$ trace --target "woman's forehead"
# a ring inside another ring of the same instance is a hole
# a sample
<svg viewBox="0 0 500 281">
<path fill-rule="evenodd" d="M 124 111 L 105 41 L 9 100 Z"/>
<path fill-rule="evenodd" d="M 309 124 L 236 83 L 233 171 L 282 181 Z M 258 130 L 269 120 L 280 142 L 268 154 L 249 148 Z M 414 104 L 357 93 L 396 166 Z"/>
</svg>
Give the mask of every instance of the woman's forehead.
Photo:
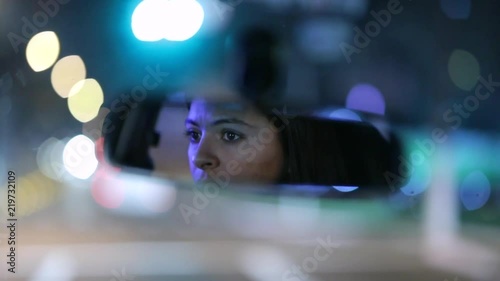
<svg viewBox="0 0 500 281">
<path fill-rule="evenodd" d="M 207 113 L 217 115 L 223 114 L 244 115 L 254 112 L 253 108 L 247 103 L 237 101 L 225 102 L 218 102 L 203 100 L 194 100 L 191 104 L 190 108 L 189 113 L 198 114 L 203 114 Z"/>
<path fill-rule="evenodd" d="M 203 111 L 216 111 L 239 112 L 247 110 L 250 110 L 250 106 L 239 101 L 223 101 L 225 102 L 210 101 L 203 99 L 196 99 L 191 104 L 191 108 L 195 107 L 196 110 Z"/>
<path fill-rule="evenodd" d="M 224 102 L 216 102 L 198 99 L 199 100 L 194 100 L 191 104 L 190 110 L 188 115 L 190 119 L 202 119 L 197 121 L 212 120 L 216 118 L 225 117 L 231 117 L 246 120 L 258 121 L 264 117 L 263 115 L 258 113 L 250 104 L 238 101 Z"/>
</svg>

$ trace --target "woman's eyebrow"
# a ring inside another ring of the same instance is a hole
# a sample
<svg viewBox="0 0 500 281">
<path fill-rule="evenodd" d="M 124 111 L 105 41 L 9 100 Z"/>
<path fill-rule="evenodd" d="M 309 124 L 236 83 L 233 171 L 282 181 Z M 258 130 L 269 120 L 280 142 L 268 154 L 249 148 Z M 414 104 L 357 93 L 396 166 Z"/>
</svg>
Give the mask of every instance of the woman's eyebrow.
<svg viewBox="0 0 500 281">
<path fill-rule="evenodd" d="M 255 128 L 255 126 L 251 125 L 240 119 L 236 118 L 223 118 L 214 121 L 209 125 L 213 126 L 217 126 L 223 124 L 238 124 L 247 126 L 253 128 Z M 199 124 L 193 120 L 188 118 L 185 122 L 186 125 L 191 124 L 191 125 L 199 127 Z"/>
<path fill-rule="evenodd" d="M 199 127 L 199 124 L 193 120 L 188 118 L 187 120 L 186 118 L 185 125 L 186 125 L 190 124 L 194 126 Z"/>
<path fill-rule="evenodd" d="M 222 118 L 224 119 L 219 119 L 212 122 L 211 125 L 214 126 L 220 125 L 223 124 L 238 124 L 243 125 L 254 128 L 256 126 L 251 125 L 240 119 L 236 118 Z"/>
</svg>

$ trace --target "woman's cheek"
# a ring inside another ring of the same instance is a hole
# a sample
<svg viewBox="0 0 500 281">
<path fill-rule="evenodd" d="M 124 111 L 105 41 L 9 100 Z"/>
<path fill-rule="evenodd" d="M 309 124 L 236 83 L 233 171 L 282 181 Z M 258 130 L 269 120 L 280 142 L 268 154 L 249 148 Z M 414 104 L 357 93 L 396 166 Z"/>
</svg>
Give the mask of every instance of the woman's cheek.
<svg viewBox="0 0 500 281">
<path fill-rule="evenodd" d="M 243 153 L 241 149 L 237 149 L 239 148 L 238 144 L 234 144 L 229 147 L 229 149 L 225 150 L 225 151 L 222 156 L 224 162 L 228 162 L 232 160 L 234 160 L 241 164 L 245 162 L 249 162 L 247 159 L 247 154 Z M 225 152 L 229 152 L 230 153 L 225 153 Z"/>
</svg>

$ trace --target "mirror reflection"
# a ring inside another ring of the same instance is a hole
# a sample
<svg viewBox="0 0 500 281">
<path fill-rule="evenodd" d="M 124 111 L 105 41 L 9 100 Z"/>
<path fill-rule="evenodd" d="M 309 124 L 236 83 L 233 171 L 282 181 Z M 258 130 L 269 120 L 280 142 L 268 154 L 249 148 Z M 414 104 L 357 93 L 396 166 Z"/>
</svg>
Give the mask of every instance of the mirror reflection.
<svg viewBox="0 0 500 281">
<path fill-rule="evenodd" d="M 199 97 L 180 104 L 165 104 L 159 113 L 155 128 L 161 137 L 158 146 L 149 148 L 149 155 L 153 164 L 155 173 L 176 180 L 193 181 L 199 184 L 214 184 L 220 186 L 225 186 L 235 183 L 337 185 L 345 186 L 375 185 L 386 185 L 384 173 L 391 170 L 391 158 L 396 148 L 387 137 L 387 132 L 379 130 L 373 124 L 360 120 L 352 120 L 353 111 L 346 115 L 345 120 L 339 120 L 338 112 L 347 112 L 347 110 L 335 110 L 332 118 L 326 118 L 321 113 L 295 114 L 286 107 L 267 108 L 239 98 L 221 101 L 204 97 Z"/>
</svg>

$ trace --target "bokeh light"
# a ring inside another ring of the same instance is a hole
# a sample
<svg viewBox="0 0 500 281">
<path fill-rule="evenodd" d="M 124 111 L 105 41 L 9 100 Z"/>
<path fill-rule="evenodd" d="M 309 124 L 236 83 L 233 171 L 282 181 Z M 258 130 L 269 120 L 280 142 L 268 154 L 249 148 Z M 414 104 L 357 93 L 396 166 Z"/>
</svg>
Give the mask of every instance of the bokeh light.
<svg viewBox="0 0 500 281">
<path fill-rule="evenodd" d="M 370 84 L 356 84 L 350 91 L 347 97 L 346 102 L 346 108 L 375 114 L 384 115 L 385 113 L 385 101 L 383 96 L 379 90 L 374 86 Z"/>
<path fill-rule="evenodd" d="M 58 95 L 64 98 L 68 97 L 73 86 L 78 82 L 86 78 L 86 70 L 85 65 L 82 59 L 79 56 L 74 55 L 70 56 L 67 56 L 59 60 L 54 66 L 52 70 L 51 77 L 51 82 L 54 89 Z M 78 92 L 80 90 L 75 87 L 74 92 Z"/>
<path fill-rule="evenodd" d="M 117 173 L 104 168 L 99 168 L 96 173 L 92 183 L 91 192 L 92 196 L 97 204 L 105 208 L 110 209 L 114 209 L 119 207 L 123 204 L 125 197 L 125 192 L 123 186 L 125 182 L 120 180 L 116 177 Z"/>
<path fill-rule="evenodd" d="M 26 56 L 28 63 L 32 69 L 36 72 L 44 71 L 52 66 L 56 61 L 59 55 L 60 49 L 60 45 L 59 40 L 57 36 L 54 32 L 50 31 L 45 31 L 37 34 L 31 38 L 27 45 L 26 52 Z"/>
<path fill-rule="evenodd" d="M 157 41 L 162 39 L 166 39 L 172 41 L 184 41 L 192 37 L 199 31 L 204 19 L 204 11 L 201 5 L 195 0 L 143 0 L 135 9 L 132 16 L 132 30 L 137 39 L 144 41 Z"/>
<path fill-rule="evenodd" d="M 168 6 L 167 1 L 153 0 L 145 0 L 138 4 L 138 5 L 134 11 L 132 17 L 132 30 L 136 38 L 142 41 L 157 41 L 162 39 L 164 31 L 163 30 L 164 27 L 162 14 L 164 10 L 168 10 Z"/>
<path fill-rule="evenodd" d="M 451 19 L 467 19 L 470 17 L 471 9 L 471 0 L 441 0 L 440 2 L 441 8 L 445 15 L 449 17 Z"/>
<path fill-rule="evenodd" d="M 38 202 L 38 198 L 34 195 L 33 197 L 34 183 L 26 178 L 28 177 L 26 176 L 19 178 L 18 181 L 16 193 L 18 207 L 16 212 L 18 216 L 26 216 L 32 214 L 38 206 L 37 207 Z"/>
<path fill-rule="evenodd" d="M 451 79 L 454 84 L 459 88 L 465 91 L 469 91 L 474 88 L 480 76 L 480 65 L 475 56 L 468 52 L 460 49 L 455 49 L 451 54 L 448 63 L 448 72 Z"/>
<path fill-rule="evenodd" d="M 351 192 L 358 189 L 360 187 L 356 186 L 333 186 L 333 188 L 341 192 Z"/>
<path fill-rule="evenodd" d="M 61 181 L 65 175 L 66 171 L 63 164 L 63 152 L 65 144 L 63 141 L 56 139 L 58 138 L 51 137 L 45 141 L 39 146 L 36 157 L 36 161 L 39 169 L 41 173 L 45 176 L 54 180 Z"/>
<path fill-rule="evenodd" d="M 164 38 L 171 41 L 184 41 L 194 36 L 202 26 L 204 18 L 204 11 L 201 5 L 195 0 L 170 0 L 170 7 L 167 11 L 165 20 L 166 22 Z"/>
<path fill-rule="evenodd" d="M 25 175 L 23 175 L 18 178 L 18 182 L 16 186 L 16 195 L 18 207 L 15 214 L 19 217 L 23 217 L 28 216 L 49 206 L 57 198 L 58 194 L 57 190 L 58 188 L 55 183 L 38 171 L 34 171 Z M 0 195 L 0 198 L 5 202 L 7 201 L 6 194 L 4 195 Z M 1 197 L 5 196 L 5 198 Z"/>
<path fill-rule="evenodd" d="M 145 177 L 140 175 L 120 173 L 104 165 L 100 165 L 93 179 L 92 188 L 91 192 L 94 199 L 99 205 L 105 208 L 117 210 L 117 212 L 140 216 L 147 215 L 152 215 L 166 212 L 175 206 L 177 194 L 175 187 L 171 182 L 164 180 L 158 181 L 150 177 Z"/>
<path fill-rule="evenodd" d="M 329 118 L 339 120 L 362 121 L 361 117 L 356 113 L 350 110 L 346 109 L 338 109 L 334 111 L 329 115 Z"/>
<path fill-rule="evenodd" d="M 424 192 L 428 189 L 431 180 L 432 172 L 431 166 L 428 161 L 426 161 L 419 165 L 413 165 L 414 172 L 410 176 L 408 183 L 404 186 L 399 189 L 404 194 L 408 196 L 414 196 Z"/>
<path fill-rule="evenodd" d="M 87 122 L 95 118 L 98 114 L 100 108 L 104 101 L 104 95 L 101 87 L 98 82 L 94 79 L 86 79 L 78 82 L 72 87 L 68 99 L 68 106 L 70 111 L 74 118 L 83 123 Z"/>
<path fill-rule="evenodd" d="M 474 171 L 465 177 L 460 186 L 460 198 L 462 203 L 466 209 L 470 211 L 479 209 L 484 206 L 490 197 L 491 193 L 491 186 L 490 182 L 484 173 L 480 171 Z"/>
<path fill-rule="evenodd" d="M 88 179 L 95 171 L 97 169 L 98 163 L 95 153 L 95 147 L 94 142 L 87 137 L 83 135 L 78 135 L 71 139 L 66 145 L 63 152 L 63 161 L 65 169 L 73 176 L 79 179 Z"/>
<path fill-rule="evenodd" d="M 204 12 L 203 28 L 203 32 L 208 34 L 212 33 L 216 33 L 222 30 L 230 23 L 233 17 L 235 7 L 242 3 L 245 0 L 234 0 L 230 2 L 232 3 L 227 2 L 208 0 L 209 1 L 203 0 L 198 2 L 202 5 Z"/>
</svg>

